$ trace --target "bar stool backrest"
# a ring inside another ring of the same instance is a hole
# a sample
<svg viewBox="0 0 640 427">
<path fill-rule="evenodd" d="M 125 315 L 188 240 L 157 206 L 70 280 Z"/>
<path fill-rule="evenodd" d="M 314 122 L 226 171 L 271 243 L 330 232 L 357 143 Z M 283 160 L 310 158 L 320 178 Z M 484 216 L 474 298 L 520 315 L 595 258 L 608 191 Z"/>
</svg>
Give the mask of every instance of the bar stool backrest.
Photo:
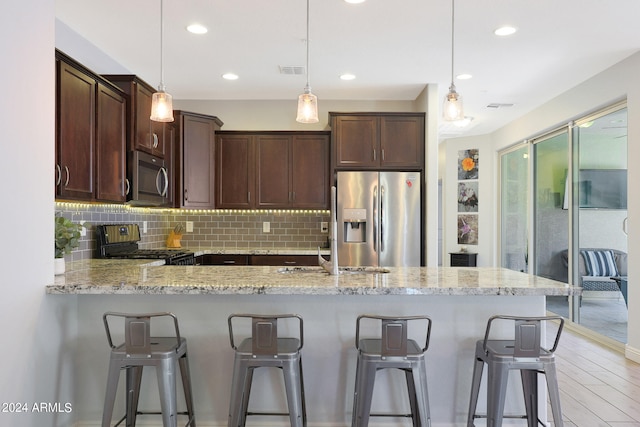
<svg viewBox="0 0 640 427">
<path fill-rule="evenodd" d="M 167 312 L 137 314 L 129 313 L 106 312 L 103 316 L 103 321 L 109 345 L 114 350 L 116 347 L 113 342 L 109 324 L 109 317 L 119 317 L 124 318 L 124 345 L 127 356 L 133 358 L 147 358 L 151 357 L 151 346 L 152 342 L 151 333 L 151 318 L 158 317 L 171 317 L 173 320 L 176 342 L 176 352 L 181 344 L 181 338 L 177 318 L 174 314 Z"/>
<path fill-rule="evenodd" d="M 382 319 L 382 330 L 381 353 L 382 356 L 407 356 L 407 319 Z"/>
<path fill-rule="evenodd" d="M 515 321 L 514 357 L 521 358 L 536 358 L 540 356 L 541 345 L 540 336 L 541 322 L 538 320 L 530 320 L 520 319 Z"/>
<path fill-rule="evenodd" d="M 125 317 L 125 350 L 128 356 L 133 357 L 141 357 L 150 356 L 151 352 L 150 325 L 150 317 Z"/>
<path fill-rule="evenodd" d="M 511 321 L 514 323 L 513 356 L 516 358 L 539 358 L 543 351 L 549 353 L 554 353 L 557 348 L 559 340 L 564 324 L 564 319 L 560 316 L 523 317 L 515 316 L 497 315 L 491 317 L 488 321 L 483 344 L 483 348 L 486 353 L 487 349 L 487 343 L 490 339 L 491 328 L 494 321 L 503 320 Z M 554 341 L 553 347 L 548 350 L 542 347 L 541 340 L 541 332 L 542 326 L 545 322 L 559 320 L 559 326 Z"/>
<path fill-rule="evenodd" d="M 278 350 L 277 345 L 278 332 L 277 331 L 277 318 L 254 317 L 256 318 L 252 318 L 252 352 L 256 355 L 276 355 Z"/>
<path fill-rule="evenodd" d="M 294 314 L 276 314 L 272 315 L 254 314 L 233 314 L 228 317 L 229 338 L 231 346 L 234 350 L 238 350 L 235 341 L 235 337 L 233 329 L 233 320 L 237 318 L 247 318 L 251 319 L 251 334 L 252 354 L 257 355 L 278 355 L 278 320 L 290 318 L 297 319 L 298 325 L 298 346 L 297 350 L 301 349 L 304 341 L 303 326 L 303 321 L 300 315 Z"/>
<path fill-rule="evenodd" d="M 408 328 L 409 321 L 414 320 L 421 320 L 426 321 L 427 325 L 425 344 L 421 351 L 426 351 L 429 345 L 431 329 L 431 319 L 427 316 L 405 316 L 393 317 L 373 315 L 365 315 L 358 316 L 356 326 L 356 348 L 359 349 L 360 339 L 360 324 L 363 319 L 368 319 L 379 320 L 381 323 L 381 356 L 385 357 L 400 356 L 407 356 Z"/>
</svg>

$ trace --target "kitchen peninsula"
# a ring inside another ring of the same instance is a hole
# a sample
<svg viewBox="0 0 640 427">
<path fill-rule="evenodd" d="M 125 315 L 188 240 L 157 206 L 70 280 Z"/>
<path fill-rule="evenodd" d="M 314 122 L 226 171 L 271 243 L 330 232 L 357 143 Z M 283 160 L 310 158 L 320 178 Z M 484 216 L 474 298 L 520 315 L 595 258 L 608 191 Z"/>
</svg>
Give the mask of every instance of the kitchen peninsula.
<svg viewBox="0 0 640 427">
<path fill-rule="evenodd" d="M 197 419 L 206 425 L 226 425 L 234 353 L 229 346 L 227 318 L 231 313 L 298 313 L 303 317 L 305 338 L 303 352 L 304 377 L 309 425 L 342 426 L 349 424 L 355 371 L 354 333 L 356 317 L 364 313 L 395 315 L 426 314 L 433 319 L 432 337 L 427 357 L 432 425 L 439 426 L 460 425 L 466 419 L 475 341 L 483 335 L 487 319 L 494 314 L 545 315 L 545 295 L 572 295 L 576 290 L 563 283 L 500 268 L 438 267 L 409 267 L 389 268 L 387 273 L 345 274 L 330 276 L 317 270 L 300 272 L 283 272 L 281 267 L 166 266 L 139 260 L 92 260 L 68 263 L 66 275 L 56 277 L 55 283 L 45 288 L 51 298 L 77 298 L 78 321 L 76 410 L 81 427 L 100 420 L 109 354 L 102 323 L 102 313 L 106 311 L 142 312 L 171 311 L 179 317 L 181 334 L 188 337 Z M 378 377 L 373 404 L 376 412 L 407 410 L 403 376 L 393 373 Z M 279 386 L 279 373 L 257 371 L 251 400 L 255 410 L 286 409 Z M 143 385 L 142 407 L 157 408 L 157 391 Z M 509 412 L 523 411 L 519 398 L 506 404 Z M 511 386 L 515 395 L 519 385 L 516 379 Z"/>
</svg>

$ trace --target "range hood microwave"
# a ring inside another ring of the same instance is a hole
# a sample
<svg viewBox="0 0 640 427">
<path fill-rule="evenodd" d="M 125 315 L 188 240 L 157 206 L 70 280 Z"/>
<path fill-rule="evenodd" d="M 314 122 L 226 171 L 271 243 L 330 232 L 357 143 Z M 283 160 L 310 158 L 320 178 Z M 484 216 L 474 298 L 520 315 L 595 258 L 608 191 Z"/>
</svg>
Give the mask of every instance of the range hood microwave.
<svg viewBox="0 0 640 427">
<path fill-rule="evenodd" d="M 162 159 L 140 151 L 129 152 L 128 173 L 131 186 L 130 198 L 127 203 L 134 206 L 168 206 L 170 202 L 170 185 L 169 172 L 164 160 Z"/>
</svg>

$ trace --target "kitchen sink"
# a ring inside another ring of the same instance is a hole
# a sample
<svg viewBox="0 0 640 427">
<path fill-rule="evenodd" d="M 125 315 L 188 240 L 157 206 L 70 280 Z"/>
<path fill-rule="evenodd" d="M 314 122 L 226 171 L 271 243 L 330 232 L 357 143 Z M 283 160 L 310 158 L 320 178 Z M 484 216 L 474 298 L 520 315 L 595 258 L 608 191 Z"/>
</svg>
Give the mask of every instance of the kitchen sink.
<svg viewBox="0 0 640 427">
<path fill-rule="evenodd" d="M 387 269 L 378 267 L 339 267 L 339 274 L 382 274 L 391 272 Z M 287 267 L 276 270 L 282 274 L 319 274 L 328 275 L 327 271 L 321 267 Z"/>
</svg>

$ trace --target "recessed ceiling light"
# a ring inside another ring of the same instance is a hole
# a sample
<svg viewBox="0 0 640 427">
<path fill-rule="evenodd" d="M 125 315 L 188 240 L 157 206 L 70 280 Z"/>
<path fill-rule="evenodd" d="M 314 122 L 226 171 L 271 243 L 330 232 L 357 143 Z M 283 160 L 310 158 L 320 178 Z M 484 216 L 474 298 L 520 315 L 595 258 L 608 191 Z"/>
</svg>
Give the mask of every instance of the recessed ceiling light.
<svg viewBox="0 0 640 427">
<path fill-rule="evenodd" d="M 460 74 L 455 77 L 460 80 L 464 80 L 471 79 L 473 76 L 470 74 L 464 73 L 466 74 Z"/>
<path fill-rule="evenodd" d="M 340 79 L 345 80 L 352 80 L 356 78 L 356 76 L 352 74 L 348 73 L 347 73 L 340 75 Z"/>
<path fill-rule="evenodd" d="M 239 76 L 233 73 L 226 73 L 222 75 L 223 78 L 227 80 L 236 80 L 240 77 Z"/>
<path fill-rule="evenodd" d="M 499 28 L 494 31 L 494 34 L 498 36 L 508 36 L 513 34 L 518 30 L 514 27 L 510 26 L 504 26 Z"/>
<path fill-rule="evenodd" d="M 190 33 L 197 34 L 204 34 L 208 32 L 208 30 L 205 26 L 195 23 L 197 24 L 192 24 L 187 26 L 186 28 Z"/>
<path fill-rule="evenodd" d="M 345 0 L 345 2 L 352 4 L 357 4 L 365 2 L 367 0 Z"/>
</svg>

